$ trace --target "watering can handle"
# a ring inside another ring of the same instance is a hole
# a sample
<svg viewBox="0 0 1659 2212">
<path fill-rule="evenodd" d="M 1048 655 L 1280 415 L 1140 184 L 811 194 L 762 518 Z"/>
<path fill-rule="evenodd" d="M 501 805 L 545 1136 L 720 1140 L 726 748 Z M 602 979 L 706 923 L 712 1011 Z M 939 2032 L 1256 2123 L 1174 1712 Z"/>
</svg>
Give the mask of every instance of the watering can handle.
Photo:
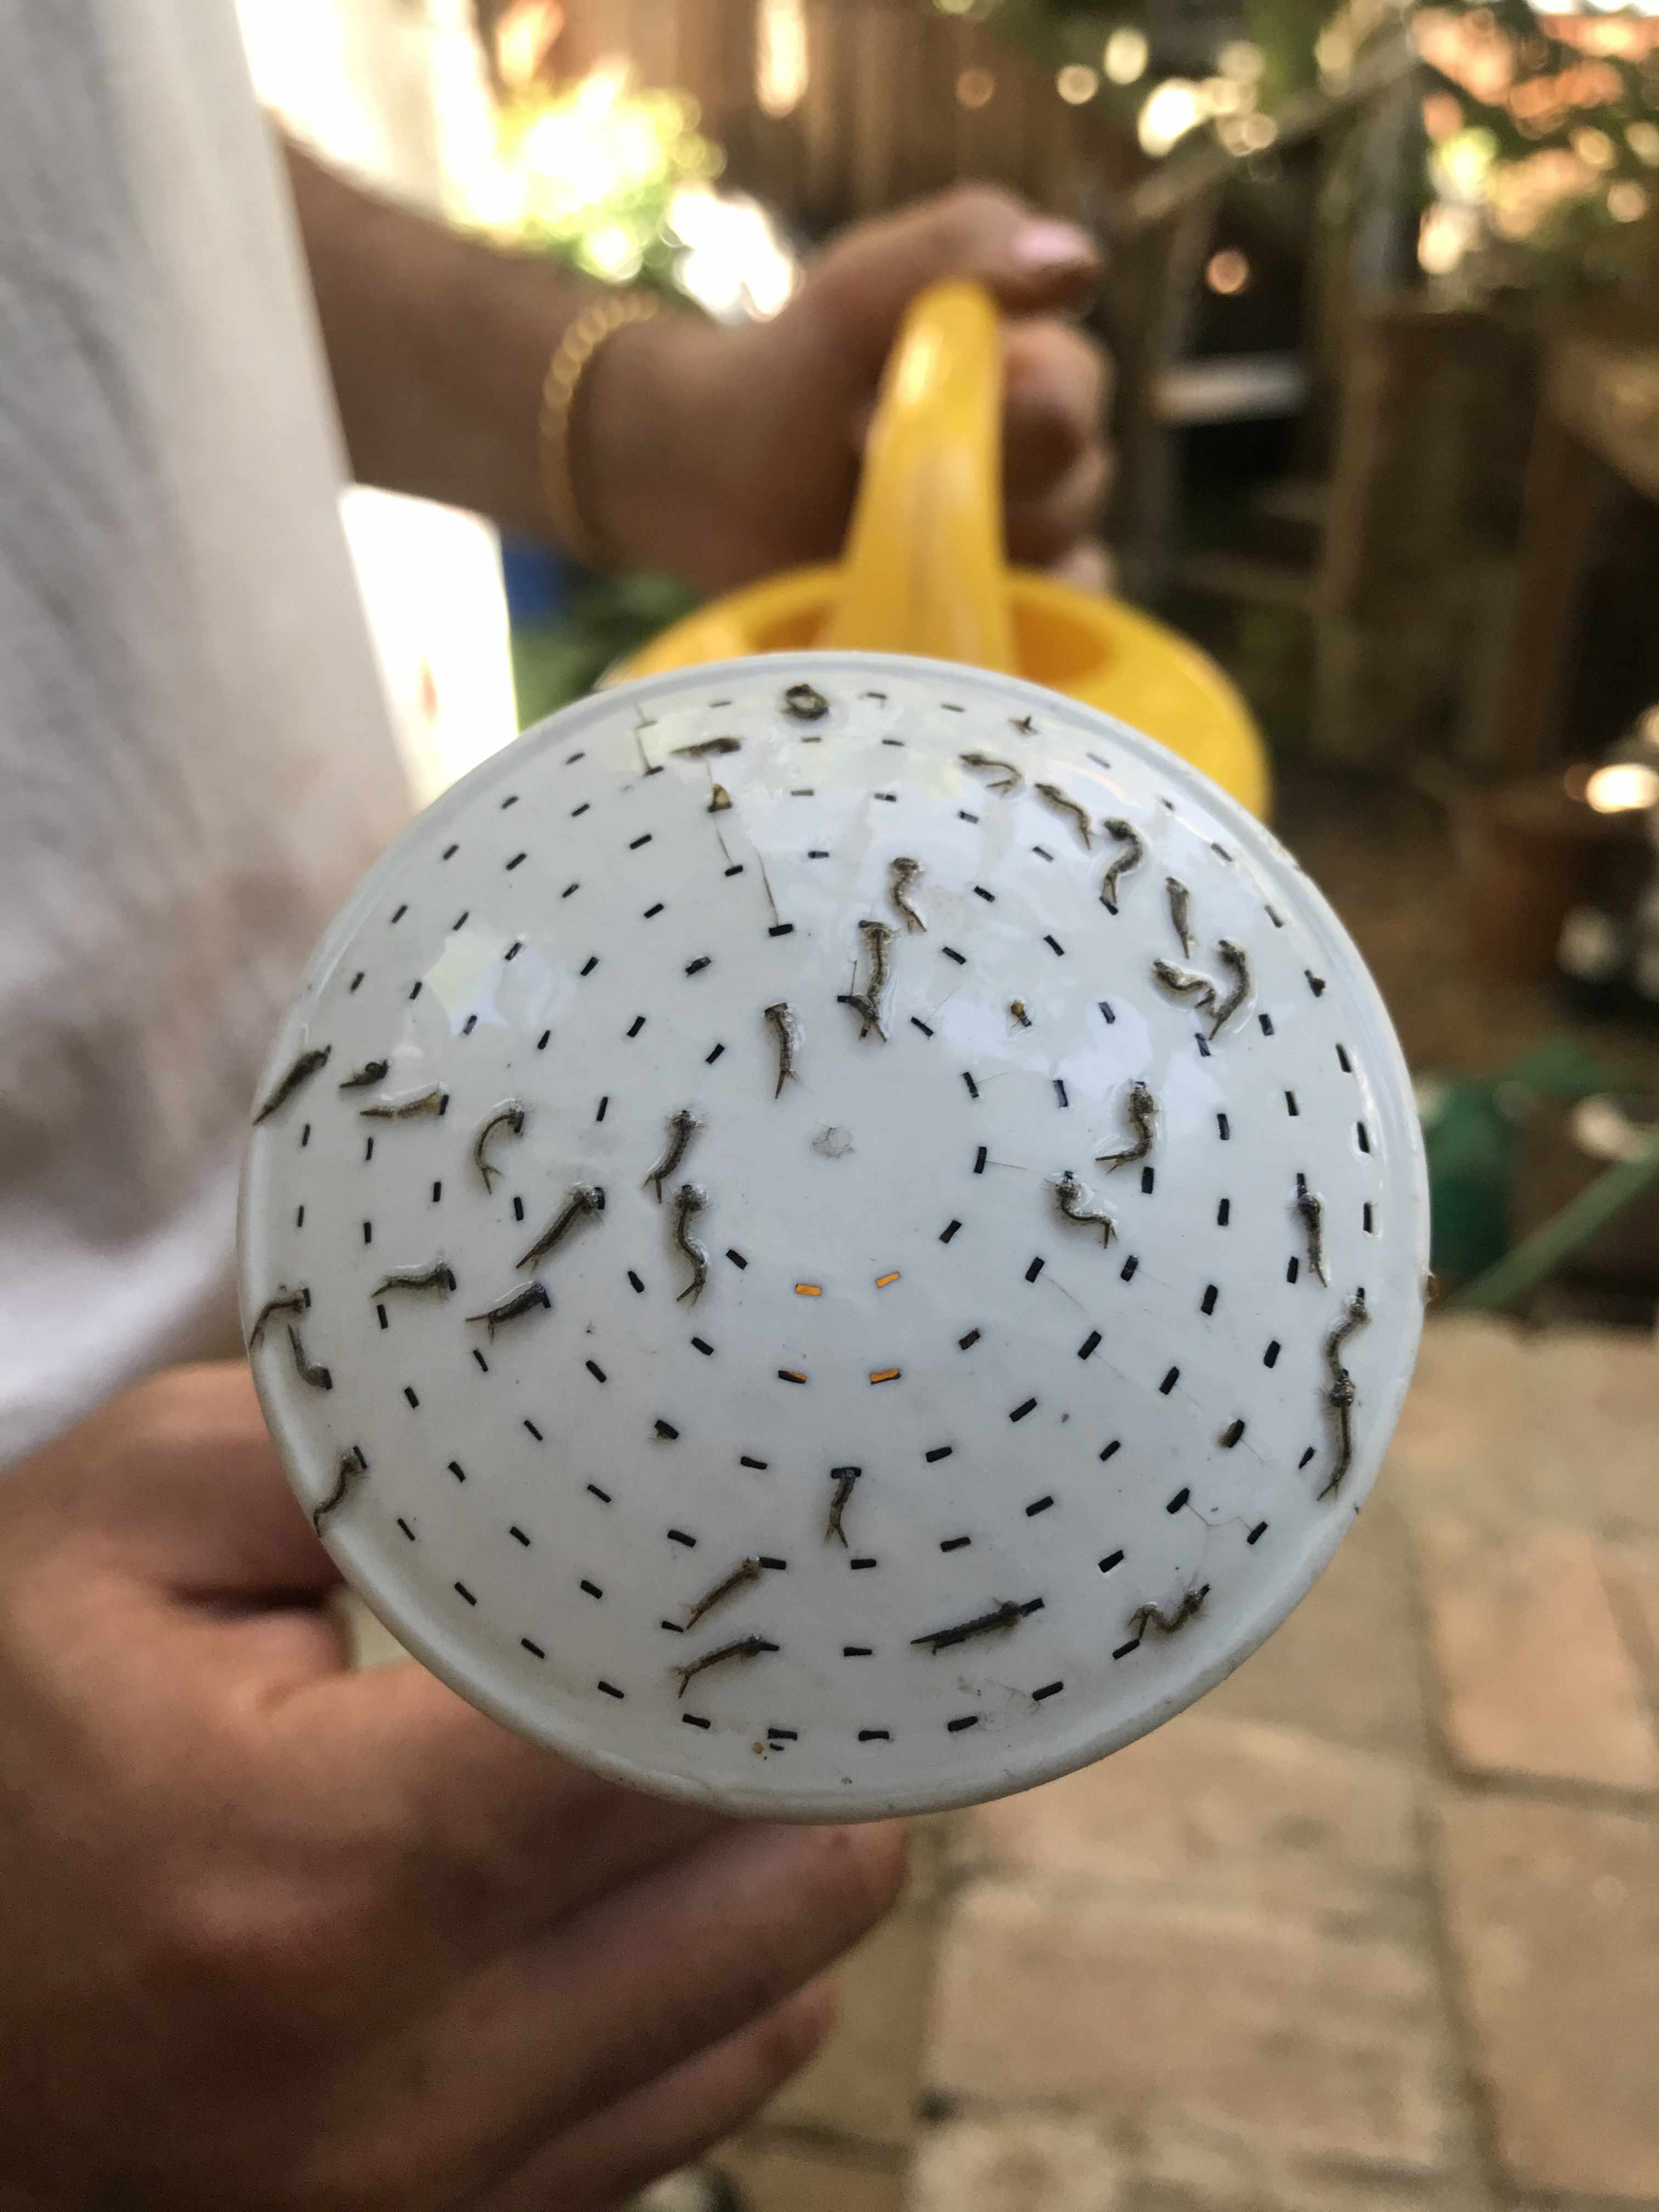
<svg viewBox="0 0 1659 2212">
<path fill-rule="evenodd" d="M 1017 665 L 1002 540 L 1001 447 L 1002 356 L 996 308 L 981 286 L 950 280 L 930 286 L 911 303 L 884 374 L 842 571 L 840 597 L 820 641 L 826 647 L 923 654 L 1012 672 Z"/>
</svg>

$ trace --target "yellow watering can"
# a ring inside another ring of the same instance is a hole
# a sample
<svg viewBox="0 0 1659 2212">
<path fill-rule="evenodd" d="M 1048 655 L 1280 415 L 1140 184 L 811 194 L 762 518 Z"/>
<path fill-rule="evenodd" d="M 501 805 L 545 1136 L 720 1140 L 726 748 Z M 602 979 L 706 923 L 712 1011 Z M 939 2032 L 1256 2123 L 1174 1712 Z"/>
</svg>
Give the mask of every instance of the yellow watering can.
<svg viewBox="0 0 1659 2212">
<path fill-rule="evenodd" d="M 614 681 L 736 657 L 815 647 L 894 652 L 946 659 L 1015 673 L 1093 705 L 1156 738 L 1212 778 L 1256 815 L 1266 812 L 1270 783 L 1261 738 L 1239 693 L 1210 659 L 1170 629 L 1121 604 L 1005 565 L 1000 478 L 1001 354 L 995 307 L 981 287 L 949 281 L 931 286 L 912 303 L 884 377 L 844 561 L 775 575 L 715 600 L 661 633 L 614 672 Z"/>
</svg>

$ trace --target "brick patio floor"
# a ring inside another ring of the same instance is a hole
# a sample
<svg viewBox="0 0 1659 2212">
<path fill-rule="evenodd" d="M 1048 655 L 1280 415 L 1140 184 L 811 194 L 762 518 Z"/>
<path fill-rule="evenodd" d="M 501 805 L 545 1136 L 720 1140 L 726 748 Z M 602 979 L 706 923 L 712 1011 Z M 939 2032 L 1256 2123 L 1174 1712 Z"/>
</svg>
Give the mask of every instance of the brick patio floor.
<svg viewBox="0 0 1659 2212">
<path fill-rule="evenodd" d="M 766 2212 L 1579 2212 L 1659 2205 L 1659 1351 L 1648 1339 L 1452 1318 L 1433 1323 L 1385 1475 L 1331 1571 L 1272 1642 L 1197 1708 L 1107 1763 L 926 1831 L 912 1904 L 854 1969 L 848 2032 L 726 2162 Z"/>
</svg>

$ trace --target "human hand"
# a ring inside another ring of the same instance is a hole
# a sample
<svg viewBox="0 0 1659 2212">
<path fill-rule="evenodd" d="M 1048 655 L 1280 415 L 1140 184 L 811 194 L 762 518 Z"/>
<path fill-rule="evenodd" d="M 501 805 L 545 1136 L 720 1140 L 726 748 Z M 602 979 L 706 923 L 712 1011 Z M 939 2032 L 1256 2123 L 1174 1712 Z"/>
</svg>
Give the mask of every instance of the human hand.
<svg viewBox="0 0 1659 2212">
<path fill-rule="evenodd" d="M 1085 293 L 1099 273 L 1089 238 L 994 187 L 972 185 L 849 230 L 829 248 L 794 299 L 773 322 L 722 331 L 679 315 L 621 331 L 600 349 L 584 386 L 576 462 L 580 493 L 597 535 L 630 566 L 670 569 L 712 591 L 840 552 L 856 486 L 860 448 L 885 361 L 908 301 L 937 277 L 971 276 L 987 286 L 1005 312 L 1005 501 L 1010 556 L 1041 567 L 1066 562 L 1096 527 L 1111 474 L 1103 431 L 1107 363 L 1098 348 L 1055 313 Z"/>
<path fill-rule="evenodd" d="M 326 1597 L 337 1577 L 283 1480 L 242 1366 L 180 1370 L 129 1394 L 0 1483 L 0 2208 L 24 2212 L 119 2203 L 123 2212 L 597 2212 L 730 2130 L 813 2050 L 829 2021 L 822 1970 L 892 1903 L 902 1853 L 896 1830 L 740 1826 L 617 1790 L 507 1734 L 412 1663 L 354 1675 Z"/>
</svg>

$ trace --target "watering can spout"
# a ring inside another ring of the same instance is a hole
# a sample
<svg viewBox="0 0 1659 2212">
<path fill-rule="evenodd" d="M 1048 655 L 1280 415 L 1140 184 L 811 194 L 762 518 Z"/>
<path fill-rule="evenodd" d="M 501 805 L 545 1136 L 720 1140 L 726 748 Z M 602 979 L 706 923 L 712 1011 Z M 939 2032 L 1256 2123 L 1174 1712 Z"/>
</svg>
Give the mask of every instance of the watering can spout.
<svg viewBox="0 0 1659 2212">
<path fill-rule="evenodd" d="M 994 307 L 981 287 L 949 281 L 930 287 L 914 302 L 887 368 L 868 444 L 836 601 L 820 642 L 831 648 L 905 652 L 1014 672 L 1018 665 L 1004 556 L 1000 470 L 1002 375 L 1000 339 Z"/>
</svg>

